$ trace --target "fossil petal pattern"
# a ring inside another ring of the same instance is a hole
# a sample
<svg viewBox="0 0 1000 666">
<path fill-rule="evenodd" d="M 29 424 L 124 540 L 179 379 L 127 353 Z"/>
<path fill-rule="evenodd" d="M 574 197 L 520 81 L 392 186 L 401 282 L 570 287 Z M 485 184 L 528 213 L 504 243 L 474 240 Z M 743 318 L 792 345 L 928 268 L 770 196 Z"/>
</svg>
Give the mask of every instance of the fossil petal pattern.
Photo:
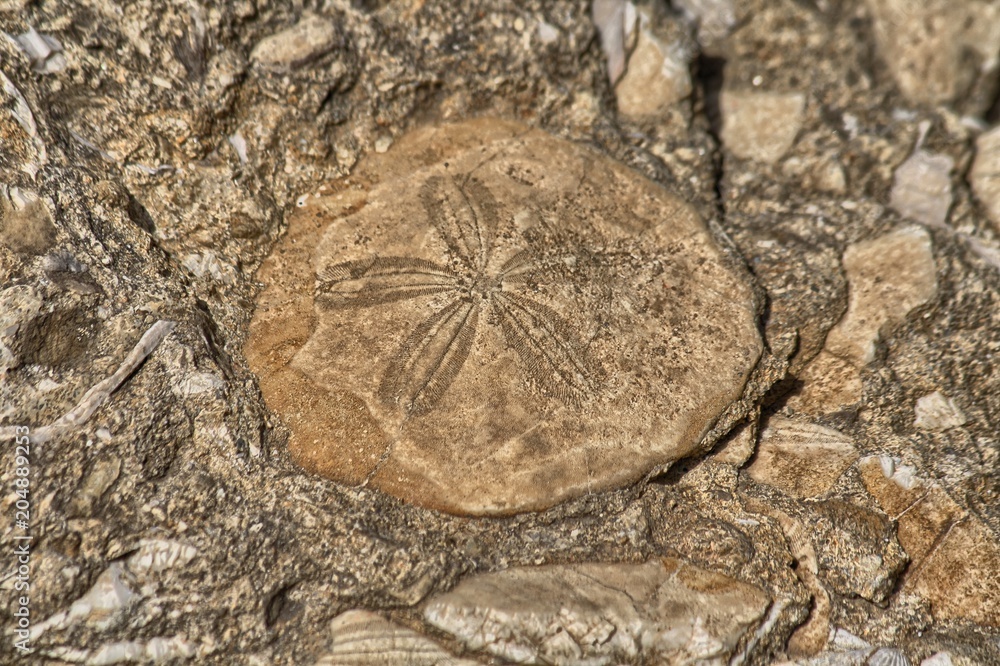
<svg viewBox="0 0 1000 666">
<path fill-rule="evenodd" d="M 651 470 L 697 451 L 722 413 L 739 398 L 762 350 L 754 299 L 744 271 L 726 254 L 692 208 L 646 178 L 587 148 L 511 122 L 483 119 L 420 129 L 398 140 L 386 155 L 373 155 L 350 180 L 334 184 L 334 193 L 312 198 L 289 219 L 289 231 L 258 274 L 265 283 L 246 350 L 268 403 L 289 426 L 291 455 L 306 469 L 346 483 L 366 482 L 411 502 L 456 513 L 502 514 L 541 509 L 570 498 L 636 481 Z"/>
</svg>

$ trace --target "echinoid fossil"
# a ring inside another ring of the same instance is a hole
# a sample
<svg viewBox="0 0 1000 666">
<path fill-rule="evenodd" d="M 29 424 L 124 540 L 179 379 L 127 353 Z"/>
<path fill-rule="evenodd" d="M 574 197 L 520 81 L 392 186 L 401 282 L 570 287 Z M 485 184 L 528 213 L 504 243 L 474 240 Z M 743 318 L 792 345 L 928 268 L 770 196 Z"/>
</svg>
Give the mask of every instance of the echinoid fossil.
<svg viewBox="0 0 1000 666">
<path fill-rule="evenodd" d="M 690 206 L 634 171 L 583 146 L 511 122 L 481 119 L 417 130 L 398 140 L 387 154 L 373 156 L 328 194 L 308 198 L 290 219 L 288 232 L 258 273 L 264 284 L 246 350 L 268 404 L 290 428 L 290 454 L 304 469 L 350 485 L 365 482 L 410 502 L 457 513 L 502 514 L 546 508 L 566 499 L 636 481 L 651 470 L 696 451 L 723 411 L 740 396 L 762 350 L 752 289 Z"/>
</svg>

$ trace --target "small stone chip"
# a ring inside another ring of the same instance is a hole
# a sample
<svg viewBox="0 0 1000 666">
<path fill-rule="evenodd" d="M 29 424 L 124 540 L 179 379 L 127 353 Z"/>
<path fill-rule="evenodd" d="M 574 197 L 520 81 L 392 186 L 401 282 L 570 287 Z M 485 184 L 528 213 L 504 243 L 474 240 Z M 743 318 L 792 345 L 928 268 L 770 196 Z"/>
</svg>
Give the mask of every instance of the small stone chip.
<svg viewBox="0 0 1000 666">
<path fill-rule="evenodd" d="M 260 270 L 265 283 L 246 351 L 268 404 L 289 425 L 292 457 L 305 469 L 344 483 L 367 483 L 410 502 L 457 513 L 505 514 L 546 508 L 569 498 L 634 482 L 654 469 L 696 452 L 724 410 L 740 397 L 762 350 L 752 290 L 690 206 L 635 172 L 587 148 L 514 123 L 483 119 L 419 130 L 396 141 L 385 156 L 374 154 L 330 196 L 314 197 L 292 212 L 287 235 Z"/>
</svg>

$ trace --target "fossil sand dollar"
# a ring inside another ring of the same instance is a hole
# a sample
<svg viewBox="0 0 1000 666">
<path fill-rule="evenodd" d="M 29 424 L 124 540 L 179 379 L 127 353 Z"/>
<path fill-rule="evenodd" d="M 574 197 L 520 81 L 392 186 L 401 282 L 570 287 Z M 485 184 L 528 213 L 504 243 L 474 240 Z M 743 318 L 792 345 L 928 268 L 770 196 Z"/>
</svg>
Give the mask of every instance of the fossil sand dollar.
<svg viewBox="0 0 1000 666">
<path fill-rule="evenodd" d="M 417 130 L 397 141 L 387 154 L 371 156 L 349 181 L 337 182 L 332 193 L 306 199 L 290 218 L 288 232 L 258 273 L 264 284 L 246 350 L 267 402 L 290 428 L 290 454 L 304 469 L 350 485 L 364 482 L 418 505 L 464 514 L 505 514 L 546 508 L 566 499 L 636 481 L 653 469 L 694 452 L 727 406 L 739 398 L 762 350 L 751 288 L 690 206 L 633 170 L 582 146 L 512 122 L 481 119 Z"/>
</svg>

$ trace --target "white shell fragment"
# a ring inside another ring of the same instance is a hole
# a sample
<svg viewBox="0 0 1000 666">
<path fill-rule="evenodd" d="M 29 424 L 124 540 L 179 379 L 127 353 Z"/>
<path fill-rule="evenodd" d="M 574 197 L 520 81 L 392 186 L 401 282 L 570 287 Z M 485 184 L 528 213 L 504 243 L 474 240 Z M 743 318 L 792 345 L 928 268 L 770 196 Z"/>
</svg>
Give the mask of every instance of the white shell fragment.
<svg viewBox="0 0 1000 666">
<path fill-rule="evenodd" d="M 60 42 L 52 36 L 38 33 L 34 28 L 30 28 L 28 31 L 15 37 L 16 42 L 28 57 L 35 72 L 49 74 L 59 72 L 67 66 L 67 61 L 62 52 L 63 48 Z"/>
<path fill-rule="evenodd" d="M 951 173 L 954 167 L 954 162 L 951 157 L 941 154 L 933 154 L 918 147 L 895 171 L 890 204 L 902 216 L 929 226 L 944 227 L 952 202 Z"/>
<path fill-rule="evenodd" d="M 423 617 L 432 625 L 455 636 L 465 646 L 515 663 L 604 665 L 634 663 L 673 665 L 700 663 L 726 663 L 743 637 L 753 633 L 764 617 L 770 600 L 760 589 L 670 558 L 638 564 L 586 564 L 512 569 L 468 578 L 451 591 L 428 602 Z"/>
<path fill-rule="evenodd" d="M 387 620 L 377 614 L 361 610 L 352 610 L 339 615 L 330 623 L 331 643 L 327 652 L 316 662 L 315 666 L 474 666 L 475 662 L 454 657 L 432 640 L 408 628 Z"/>
<path fill-rule="evenodd" d="M 945 430 L 963 425 L 968 421 L 966 417 L 952 398 L 947 397 L 938 390 L 918 399 L 914 407 L 915 414 L 914 427 L 926 430 Z"/>
<path fill-rule="evenodd" d="M 42 443 L 48 441 L 85 423 L 110 396 L 175 327 L 175 322 L 161 320 L 152 325 L 143 335 L 119 366 L 114 373 L 89 389 L 74 408 L 52 423 L 35 429 L 31 433 L 31 442 Z M 14 434 L 14 426 L 0 427 L 0 438 L 12 438 Z"/>
<path fill-rule="evenodd" d="M 416 504 L 458 513 L 503 514 L 547 508 L 563 500 L 637 481 L 651 470 L 694 452 L 724 410 L 740 396 L 762 350 L 752 290 L 690 206 L 635 172 L 584 147 L 514 123 L 485 119 L 424 129 L 398 139 L 384 156 L 372 155 L 357 178 L 378 180 L 357 191 L 340 183 L 333 195 L 311 197 L 292 213 L 288 234 L 259 273 L 266 285 L 251 327 L 246 353 L 268 403 L 291 427 L 291 454 L 303 468 L 342 482 L 371 485 Z"/>
</svg>

